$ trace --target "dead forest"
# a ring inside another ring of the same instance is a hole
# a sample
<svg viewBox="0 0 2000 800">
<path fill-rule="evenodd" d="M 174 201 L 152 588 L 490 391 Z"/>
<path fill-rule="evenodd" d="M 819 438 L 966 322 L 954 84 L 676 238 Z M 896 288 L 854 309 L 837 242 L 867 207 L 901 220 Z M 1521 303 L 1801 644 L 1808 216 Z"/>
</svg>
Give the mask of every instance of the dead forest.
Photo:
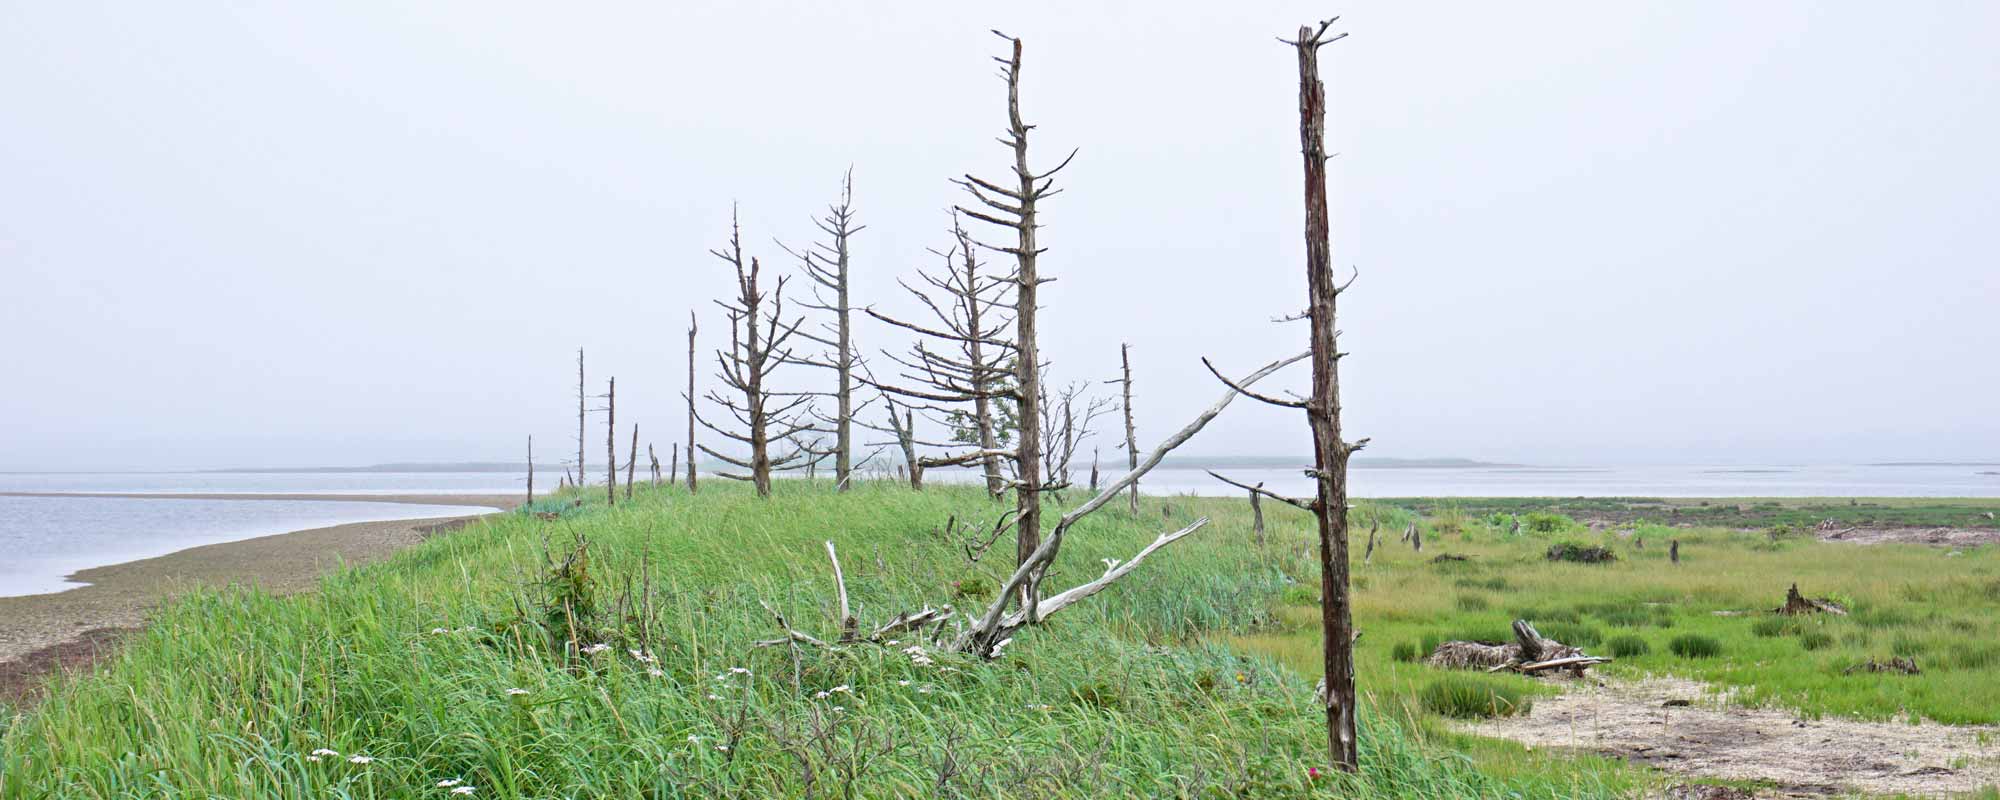
<svg viewBox="0 0 2000 800">
<path fill-rule="evenodd" d="M 1074 525 L 1095 512 L 1138 514 L 1141 480 L 1166 457 L 1201 432 L 1239 397 L 1303 412 L 1314 446 L 1315 496 L 1292 499 L 1216 476 L 1246 491 L 1253 502 L 1270 498 L 1314 514 L 1321 571 L 1328 764 L 1349 771 L 1358 767 L 1351 615 L 1347 603 L 1347 461 L 1367 440 L 1345 440 L 1340 417 L 1337 299 L 1351 285 L 1336 278 L 1328 219 L 1324 96 L 1318 59 L 1322 48 L 1343 38 L 1328 19 L 1279 38 L 1296 56 L 1305 252 L 1303 295 L 1271 303 L 1292 312 L 1275 320 L 1274 341 L 1304 338 L 1297 351 L 1251 369 L 1214 365 L 1200 354 L 1142 353 L 1150 364 L 1178 360 L 1203 364 L 1219 383 L 1218 397 L 1179 429 L 1143 444 L 1132 414 L 1145 384 L 1129 344 L 1120 344 L 1118 374 L 1063 377 L 1041 340 L 1043 297 L 1058 277 L 1045 267 L 1044 219 L 1060 212 L 1061 179 L 1085 150 L 1039 151 L 1021 77 L 1030 64 L 1024 39 L 997 31 L 995 121 L 1000 124 L 995 162 L 946 179 L 957 197 L 926 265 L 895 277 L 916 317 L 884 313 L 853 290 L 856 274 L 899 269 L 896 262 L 868 251 L 864 223 L 866 166 L 846 168 L 825 211 L 809 217 L 819 236 L 788 245 L 763 232 L 746 232 L 734 207 L 724 243 L 707 251 L 733 279 L 732 292 L 688 313 L 684 441 L 667 442 L 668 464 L 663 470 L 655 443 L 645 443 L 648 482 L 699 490 L 697 463 L 713 466 L 710 476 L 750 484 L 760 497 L 784 490 L 779 476 L 816 477 L 824 467 L 838 492 L 871 475 L 923 491 L 927 471 L 974 470 L 993 503 L 989 519 L 967 522 L 982 550 L 1012 542 L 1014 568 L 989 605 L 966 610 L 939 603 L 864 622 L 850 612 L 839 554 L 829 541 L 824 554 L 839 591 L 839 629 L 828 633 L 801 629 L 772 611 L 785 635 L 759 644 L 776 647 L 831 647 L 911 641 L 993 659 L 1019 635 L 1136 571 L 1155 553 L 1203 530 L 1208 518 L 1166 532 L 1124 560 L 1110 560 L 1100 576 L 1065 587 L 1045 585 Z M 615 377 L 605 377 L 603 394 L 590 393 L 584 351 L 576 359 L 577 449 L 562 478 L 564 488 L 586 484 L 590 417 L 601 416 L 606 503 L 630 500 L 640 457 L 639 427 L 619 428 Z M 1260 392 L 1255 386 L 1304 360 L 1308 393 Z M 1123 464 L 1100 476 L 1102 449 L 1123 450 Z M 1119 428 L 1107 443 L 1098 429 L 1115 418 Z"/>
</svg>

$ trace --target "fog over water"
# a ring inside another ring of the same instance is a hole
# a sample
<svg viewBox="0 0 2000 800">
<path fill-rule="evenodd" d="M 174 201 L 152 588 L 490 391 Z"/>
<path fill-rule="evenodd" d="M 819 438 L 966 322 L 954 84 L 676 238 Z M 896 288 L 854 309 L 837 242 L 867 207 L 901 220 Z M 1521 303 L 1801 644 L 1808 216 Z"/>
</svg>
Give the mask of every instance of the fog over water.
<svg viewBox="0 0 2000 800">
<path fill-rule="evenodd" d="M 1340 307 L 1348 429 L 1381 456 L 1451 456 L 1544 465 L 2000 461 L 2000 242 L 1992 234 L 2000 212 L 2000 3 L 1709 2 L 1307 3 L 714 4 L 343 3 L 322 5 L 11 3 L 0 14 L 0 327 L 0 470 L 173 469 L 518 458 L 531 434 L 544 461 L 574 453 L 574 350 L 588 349 L 591 392 L 618 376 L 620 414 L 661 450 L 683 439 L 687 312 L 701 314 L 704 386 L 726 327 L 711 302 L 729 287 L 728 269 L 705 252 L 725 240 L 732 201 L 740 203 L 746 246 L 775 273 L 796 270 L 773 240 L 803 245 L 850 164 L 864 233 L 855 241 L 856 298 L 894 314 L 914 311 L 896 284 L 942 245 L 953 176 L 1004 170 L 995 27 L 1027 40 L 1024 103 L 1040 164 L 1080 151 L 1044 212 L 1044 343 L 1058 383 L 1111 378 L 1121 341 L 1133 344 L 1141 444 L 1173 431 L 1218 395 L 1200 355 L 1237 374 L 1303 348 L 1305 329 L 1267 321 L 1299 309 L 1302 291 L 1295 64 L 1273 37 L 1334 11 L 1352 36 L 1326 49 L 1336 264 L 1361 276 Z M 1304 419 L 1242 401 L 1187 447 L 1189 456 L 1304 454 Z M 1788 478 L 1613 471 L 1603 491 L 1778 494 Z M 1360 494 L 1577 487 L 1545 474 L 1422 482 L 1418 473 L 1359 472 Z M 865 323 L 857 335 L 867 353 L 905 346 L 893 329 Z M 1983 493 L 1973 476 L 1940 474 L 1922 492 Z M 1857 479 L 1854 494 L 1892 494 L 1905 471 Z M 1798 479 L 1819 488 L 1847 486 L 1834 470 Z M 591 431 L 586 457 L 601 466 L 602 430 Z M 1301 389 L 1303 369 L 1272 381 Z"/>
</svg>

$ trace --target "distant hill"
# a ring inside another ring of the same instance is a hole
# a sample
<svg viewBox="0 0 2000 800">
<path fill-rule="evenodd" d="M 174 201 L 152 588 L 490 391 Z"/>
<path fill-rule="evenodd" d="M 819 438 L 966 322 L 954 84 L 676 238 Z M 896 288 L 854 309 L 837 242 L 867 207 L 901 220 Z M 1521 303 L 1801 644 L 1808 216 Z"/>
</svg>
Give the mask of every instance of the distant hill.
<svg viewBox="0 0 2000 800">
<path fill-rule="evenodd" d="M 524 473 L 528 466 L 523 462 L 448 462 L 444 463 L 395 463 L 359 466 L 280 467 L 274 468 L 240 468 L 200 471 L 206 473 L 289 474 L 373 473 Z M 537 471 L 559 472 L 565 468 L 561 465 L 540 464 L 535 467 Z"/>
</svg>

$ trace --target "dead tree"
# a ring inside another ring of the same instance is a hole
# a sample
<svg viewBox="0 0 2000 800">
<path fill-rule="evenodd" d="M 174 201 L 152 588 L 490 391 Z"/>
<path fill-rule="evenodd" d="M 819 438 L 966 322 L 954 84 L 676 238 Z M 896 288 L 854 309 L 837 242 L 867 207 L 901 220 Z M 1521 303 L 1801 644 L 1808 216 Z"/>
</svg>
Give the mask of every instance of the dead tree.
<svg viewBox="0 0 2000 800">
<path fill-rule="evenodd" d="M 650 481 L 651 485 L 658 487 L 662 481 L 661 465 L 657 458 L 657 455 L 653 444 L 649 440 L 648 445 L 649 467 Z"/>
<path fill-rule="evenodd" d="M 1084 395 L 1084 385 L 1074 383 L 1054 390 L 1043 392 L 1041 418 L 1045 421 L 1042 454 L 1045 491 L 1056 493 L 1071 486 L 1072 462 L 1082 443 L 1092 435 L 1092 427 L 1097 418 L 1110 411 L 1111 400 Z M 1042 385 L 1048 385 L 1045 375 Z"/>
<path fill-rule="evenodd" d="M 1253 531 L 1258 547 L 1262 548 L 1265 544 L 1265 526 L 1261 503 L 1261 496 L 1255 489 L 1248 493 L 1253 516 Z M 1260 491 L 1264 484 L 1259 482 L 1256 488 Z"/>
<path fill-rule="evenodd" d="M 684 395 L 687 405 L 687 425 L 688 435 L 686 484 L 691 495 L 698 490 L 697 481 L 695 441 L 697 418 L 695 409 L 696 393 L 696 339 L 698 325 L 695 313 L 691 309 L 688 333 L 688 385 Z"/>
<path fill-rule="evenodd" d="M 921 286 L 898 282 L 929 311 L 931 319 L 921 323 L 905 322 L 865 309 L 871 317 L 939 341 L 918 341 L 905 356 L 884 353 L 884 357 L 900 367 L 900 379 L 924 385 L 922 390 L 899 392 L 874 380 L 871 374 L 864 380 L 887 394 L 902 397 L 905 411 L 919 411 L 948 430 L 948 441 L 914 443 L 946 451 L 949 455 L 907 462 L 916 467 L 979 464 L 989 496 L 999 498 L 1008 486 L 1002 461 L 1011 457 L 1012 426 L 1002 421 L 1018 415 L 1011 413 L 1010 376 L 1015 349 L 1006 332 L 1015 322 L 1007 296 L 1008 279 L 987 274 L 975 243 L 954 214 L 950 247 L 930 250 L 942 259 L 942 269 L 917 272 Z"/>
<path fill-rule="evenodd" d="M 634 490 L 633 483 L 634 472 L 636 465 L 636 452 L 638 441 L 639 426 L 634 423 L 626 468 L 625 496 L 628 501 L 632 499 Z"/>
<path fill-rule="evenodd" d="M 617 462 L 615 456 L 615 376 L 609 379 L 607 394 L 607 429 L 606 438 L 607 460 L 607 503 L 615 506 L 617 485 Z"/>
<path fill-rule="evenodd" d="M 534 500 L 534 469 L 533 438 L 530 434 L 527 439 L 527 467 L 526 490 L 526 503 L 531 505 Z"/>
<path fill-rule="evenodd" d="M 667 483 L 671 483 L 677 479 L 679 474 L 679 460 L 681 449 L 681 445 L 677 443 L 670 446 L 670 461 L 665 475 Z"/>
<path fill-rule="evenodd" d="M 1325 712 L 1330 760 L 1336 768 L 1350 772 L 1358 769 L 1352 621 L 1348 588 L 1347 467 L 1350 456 L 1367 444 L 1365 439 L 1350 443 L 1342 438 L 1338 370 L 1336 298 L 1347 286 L 1336 284 L 1331 264 L 1324 148 L 1324 93 L 1318 70 L 1318 49 L 1347 35 L 1326 35 L 1335 18 L 1313 26 L 1301 26 L 1295 40 L 1281 40 L 1295 48 L 1298 64 L 1300 134 L 1304 172 L 1307 309 L 1284 320 L 1308 320 L 1313 381 L 1309 398 L 1285 399 L 1243 391 L 1246 395 L 1268 404 L 1305 411 L 1314 442 L 1315 465 L 1307 474 L 1316 480 L 1315 498 L 1309 500 L 1286 498 L 1235 482 L 1230 483 L 1314 512 L 1317 523 L 1321 580 Z M 1212 373 L 1226 385 L 1241 389 L 1204 360 Z"/>
<path fill-rule="evenodd" d="M 827 238 L 797 252 L 786 250 L 800 260 L 805 275 L 810 279 L 814 302 L 799 302 L 803 307 L 830 314 L 833 318 L 818 331 L 801 330 L 798 336 L 831 349 L 825 355 L 801 357 L 795 363 L 832 370 L 836 386 L 830 394 L 836 406 L 834 417 L 819 420 L 830 427 L 815 429 L 834 436 L 831 450 L 813 450 L 815 456 L 832 456 L 834 463 L 836 490 L 844 493 L 849 487 L 854 467 L 852 429 L 857 409 L 853 403 L 854 371 L 858 359 L 853 337 L 850 285 L 850 239 L 866 227 L 855 223 L 852 196 L 852 168 L 843 177 L 840 201 L 829 207 L 827 216 L 813 220 Z"/>
<path fill-rule="evenodd" d="M 584 372 L 584 349 L 579 347 L 577 361 L 577 453 L 574 485 L 581 487 L 586 475 L 585 466 L 585 450 L 587 439 L 585 422 L 587 413 Z"/>
<path fill-rule="evenodd" d="M 1098 490 L 1100 483 L 1100 461 L 1098 449 L 1094 447 L 1089 486 L 1089 491 L 1094 493 Z"/>
<path fill-rule="evenodd" d="M 1136 439 L 1132 403 L 1132 376 L 1129 355 L 1130 343 L 1122 343 L 1121 348 L 1123 410 L 1125 431 L 1125 448 L 1128 454 L 1128 469 L 1136 467 L 1138 456 L 1136 449 Z M 1129 512 L 1137 516 L 1139 490 L 1136 482 L 1131 488 L 1129 494 Z M 1258 530 L 1261 535 L 1261 515 Z"/>
<path fill-rule="evenodd" d="M 721 472 L 722 477 L 751 482 L 761 498 L 770 496 L 772 471 L 803 465 L 812 455 L 802 448 L 774 459 L 769 451 L 772 441 L 785 441 L 812 428 L 796 418 L 811 398 L 803 393 L 780 393 L 771 391 L 766 383 L 777 366 L 795 360 L 785 345 L 803 323 L 803 318 L 784 322 L 784 290 L 787 278 L 780 277 L 775 288 L 768 293 L 760 286 L 761 262 L 755 258 L 745 259 L 740 242 L 740 228 L 732 214 L 732 233 L 727 246 L 710 252 L 734 267 L 738 294 L 730 301 L 716 301 L 725 311 L 732 327 L 729 349 L 717 349 L 718 379 L 741 398 L 710 391 L 706 397 L 729 413 L 741 429 L 722 427 L 695 412 L 697 420 L 709 430 L 750 448 L 747 458 L 728 456 L 704 445 L 700 451 L 741 469 L 741 473 Z"/>
<path fill-rule="evenodd" d="M 898 417 L 898 407 L 893 398 L 884 394 L 883 398 L 887 411 L 888 431 L 894 438 L 894 443 L 902 453 L 907 470 L 907 474 L 912 490 L 919 491 L 923 489 L 923 469 L 922 462 L 918 454 L 915 426 L 916 419 L 914 410 L 906 408 L 902 410 L 902 416 Z"/>
</svg>

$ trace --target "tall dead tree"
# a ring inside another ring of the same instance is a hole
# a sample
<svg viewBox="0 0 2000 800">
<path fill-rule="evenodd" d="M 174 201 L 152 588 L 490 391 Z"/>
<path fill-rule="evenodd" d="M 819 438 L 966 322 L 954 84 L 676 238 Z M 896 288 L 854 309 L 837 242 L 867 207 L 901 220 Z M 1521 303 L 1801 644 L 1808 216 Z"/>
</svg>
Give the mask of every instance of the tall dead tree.
<svg viewBox="0 0 2000 800">
<path fill-rule="evenodd" d="M 853 403 L 854 370 L 858 360 L 853 338 L 850 275 L 851 238 L 867 226 L 856 225 L 852 200 L 852 168 L 844 174 L 839 202 L 829 206 L 827 215 L 813 222 L 827 238 L 798 251 L 786 250 L 798 259 L 810 282 L 814 302 L 800 301 L 800 305 L 832 316 L 818 331 L 802 330 L 797 335 L 831 349 L 822 355 L 801 357 L 796 363 L 831 370 L 835 377 L 835 388 L 831 393 L 836 409 L 833 417 L 819 419 L 826 427 L 818 430 L 834 437 L 831 450 L 814 450 L 814 456 L 833 456 L 837 492 L 848 491 L 854 467 L 852 430 L 857 409 Z"/>
<path fill-rule="evenodd" d="M 575 483 L 580 489 L 585 479 L 585 450 L 587 441 L 586 428 L 586 396 L 584 372 L 584 349 L 579 347 L 577 360 L 577 436 L 576 479 Z"/>
<path fill-rule="evenodd" d="M 1037 262 L 1044 249 L 1037 245 L 1038 203 L 1056 193 L 1052 178 L 1070 162 L 1075 153 L 1052 169 L 1037 174 L 1029 164 L 1029 126 L 1021 118 L 1019 95 L 1022 58 L 1022 40 L 993 31 L 1009 44 L 1009 55 L 994 59 L 1002 65 L 999 73 L 1007 89 L 1008 132 L 999 140 L 1012 151 L 1012 179 L 998 183 L 967 174 L 955 181 L 977 201 L 978 209 L 956 206 L 957 213 L 1004 229 L 1014 235 L 1012 243 L 996 245 L 964 236 L 962 242 L 1013 256 L 1016 269 L 999 281 L 1013 288 L 1011 303 L 1001 305 L 1013 314 L 1014 335 L 1011 342 L 975 328 L 971 334 L 888 320 L 934 338 L 997 349 L 993 356 L 1012 366 L 1011 386 L 985 383 L 986 374 L 979 364 L 918 345 L 918 359 L 903 364 L 931 388 L 924 390 L 878 385 L 881 389 L 900 396 L 947 404 L 1010 401 L 1016 413 L 1016 432 L 1012 450 L 982 440 L 975 449 L 925 461 L 927 466 L 968 465 L 995 457 L 1012 461 L 1015 502 L 1012 523 L 1015 530 L 1017 564 L 1027 565 L 1042 543 L 1041 495 L 1049 489 L 1044 480 L 1041 360 L 1037 337 L 1038 289 L 1047 280 L 1040 275 Z M 1016 584 L 1009 590 L 1021 589 L 1023 602 L 1032 602 L 1026 585 Z"/>
<path fill-rule="evenodd" d="M 1125 435 L 1125 448 L 1128 454 L 1128 468 L 1136 468 L 1138 456 L 1136 448 L 1136 438 L 1132 404 L 1132 375 L 1129 355 L 1130 343 L 1121 343 L 1121 350 L 1123 411 Z M 1135 515 L 1139 512 L 1139 489 L 1136 481 L 1129 491 L 1129 512 Z"/>
<path fill-rule="evenodd" d="M 760 496 L 769 497 L 773 471 L 801 465 L 814 456 L 802 447 L 774 460 L 769 449 L 772 442 L 787 440 L 812 428 L 796 418 L 811 398 L 803 393 L 778 393 L 770 390 L 766 382 L 777 366 L 795 360 L 786 345 L 805 320 L 784 321 L 784 276 L 779 278 L 774 289 L 767 293 L 760 285 L 761 260 L 744 256 L 740 241 L 740 227 L 732 213 L 732 232 L 727 246 L 710 252 L 734 267 L 738 295 L 730 301 L 715 301 L 724 309 L 732 327 L 729 348 L 717 350 L 718 376 L 726 387 L 742 396 L 736 399 L 711 390 L 706 397 L 730 414 L 741 429 L 722 427 L 694 412 L 704 428 L 749 447 L 749 456 L 740 459 L 701 445 L 700 451 L 747 472 L 719 474 L 727 478 L 751 482 Z"/>
<path fill-rule="evenodd" d="M 607 503 L 615 506 L 618 480 L 617 475 L 618 466 L 615 454 L 615 376 L 610 378 L 606 397 L 607 405 L 606 447 L 607 451 Z"/>
<path fill-rule="evenodd" d="M 534 469 L 533 438 L 530 434 L 527 439 L 527 467 L 526 490 L 526 502 L 532 505 L 534 498 Z"/>
<path fill-rule="evenodd" d="M 1295 48 L 1298 64 L 1299 98 L 1298 107 L 1304 178 L 1307 304 L 1305 312 L 1285 320 L 1308 320 L 1313 381 L 1309 398 L 1284 399 L 1243 391 L 1246 395 L 1269 404 L 1305 411 L 1314 444 L 1314 467 L 1308 474 L 1316 481 L 1316 496 L 1310 500 L 1288 498 L 1224 478 L 1227 483 L 1312 511 L 1317 521 L 1321 575 L 1324 687 L 1323 691 L 1330 761 L 1336 768 L 1350 772 L 1358 769 L 1352 623 L 1348 584 L 1347 464 L 1352 454 L 1366 445 L 1366 438 L 1350 443 L 1341 438 L 1338 361 L 1344 354 L 1337 350 L 1336 299 L 1346 286 L 1335 283 L 1331 261 L 1324 146 L 1325 107 L 1317 60 L 1319 48 L 1345 37 L 1346 33 L 1326 35 L 1335 18 L 1313 26 L 1302 26 L 1293 40 L 1280 39 Z M 1241 389 L 1203 359 L 1213 375 L 1227 385 Z"/>
<path fill-rule="evenodd" d="M 687 404 L 687 426 L 688 434 L 686 483 L 690 494 L 697 493 L 697 479 L 695 445 L 697 417 L 695 410 L 696 394 L 696 336 L 699 329 L 695 313 L 690 309 L 690 325 L 688 331 L 688 382 L 687 389 L 683 396 Z"/>
</svg>

